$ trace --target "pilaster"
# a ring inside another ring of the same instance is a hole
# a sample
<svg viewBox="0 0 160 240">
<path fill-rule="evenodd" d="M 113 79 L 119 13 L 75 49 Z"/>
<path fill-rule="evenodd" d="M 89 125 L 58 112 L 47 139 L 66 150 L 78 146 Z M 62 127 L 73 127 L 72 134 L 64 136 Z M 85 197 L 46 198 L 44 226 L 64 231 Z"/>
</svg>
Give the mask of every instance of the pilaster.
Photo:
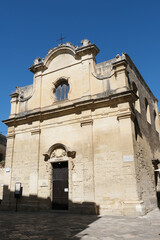
<svg viewBox="0 0 160 240">
<path fill-rule="evenodd" d="M 31 164 L 32 165 L 31 168 L 32 169 L 30 173 L 30 174 L 29 191 L 30 195 L 34 195 L 38 196 L 38 180 L 39 164 L 39 159 L 40 143 L 40 134 L 41 132 L 39 128 L 36 128 L 31 130 L 31 141 L 34 145 L 34 150 L 33 148 L 32 156 L 33 160 Z"/>
<path fill-rule="evenodd" d="M 140 200 L 138 196 L 137 184 L 135 167 L 134 146 L 133 138 L 135 137 L 134 134 L 134 115 L 133 113 L 129 111 L 124 111 L 126 112 L 120 112 L 117 116 L 117 120 L 119 121 L 120 137 L 120 144 L 122 155 L 122 164 L 123 186 L 123 198 L 124 200 L 123 205 L 123 209 L 124 215 L 143 215 L 144 213 L 144 205 L 143 201 Z"/>
<path fill-rule="evenodd" d="M 13 189 L 11 189 L 11 185 L 12 173 L 13 169 L 12 168 L 13 164 L 14 152 L 15 134 L 14 129 L 11 129 L 14 131 L 11 131 L 9 128 L 7 136 L 7 146 L 5 166 L 4 174 L 4 178 L 3 195 L 3 203 L 2 203 L 4 208 L 9 209 L 12 201 Z M 10 131 L 9 133 L 9 129 Z"/>
<path fill-rule="evenodd" d="M 121 93 L 122 90 L 125 91 L 129 88 L 128 84 L 127 69 L 127 62 L 124 58 L 123 60 L 118 61 L 114 63 L 113 62 L 113 67 L 116 81 L 120 82 L 116 84 L 118 85 L 116 86 L 120 86 L 119 89 L 118 91 L 117 89 L 117 94 L 120 90 Z"/>
<path fill-rule="evenodd" d="M 88 206 L 86 210 L 89 214 L 89 212 L 96 213 L 95 198 L 95 187 L 94 176 L 95 178 L 94 169 L 94 162 L 93 135 L 93 120 L 90 118 L 85 118 L 87 119 L 83 119 L 80 124 L 81 126 L 81 130 L 83 135 L 83 139 L 84 139 L 82 148 L 83 156 L 84 167 L 83 168 L 83 196 L 84 206 L 84 208 L 86 203 L 87 205 L 85 206 Z"/>
<path fill-rule="evenodd" d="M 18 98 L 19 94 L 16 92 L 10 95 L 11 99 L 12 97 L 11 102 L 11 108 L 10 119 L 12 116 L 12 118 L 16 116 L 17 110 Z"/>
</svg>

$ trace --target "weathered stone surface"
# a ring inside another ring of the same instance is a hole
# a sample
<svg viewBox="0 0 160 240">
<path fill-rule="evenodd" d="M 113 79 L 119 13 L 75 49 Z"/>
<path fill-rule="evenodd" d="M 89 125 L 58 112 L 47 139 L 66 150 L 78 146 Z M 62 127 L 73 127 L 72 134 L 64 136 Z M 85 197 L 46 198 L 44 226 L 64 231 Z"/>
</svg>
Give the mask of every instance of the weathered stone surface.
<svg viewBox="0 0 160 240">
<path fill-rule="evenodd" d="M 69 210 L 82 212 L 86 211 L 103 214 L 134 215 L 142 215 L 157 206 L 156 189 L 152 160 L 160 159 L 160 146 L 159 137 L 160 127 L 157 101 L 133 63 L 127 54 L 123 55 L 102 63 L 96 64 L 95 57 L 99 50 L 95 45 L 85 39 L 80 47 L 76 47 L 69 43 L 63 44 L 50 50 L 44 60 L 38 58 L 30 68 L 34 75 L 33 85 L 17 89 L 11 96 L 11 113 L 8 120 L 3 121 L 8 125 L 8 139 L 6 159 L 6 166 L 12 170 L 5 173 L 4 204 L 8 208 L 13 208 L 15 203 L 14 194 L 15 182 L 21 182 L 23 187 L 22 196 L 19 203 L 21 209 L 51 209 L 53 197 L 52 168 L 54 162 L 68 161 L 68 175 L 69 187 L 68 194 Z M 64 82 L 69 88 L 68 96 L 64 99 L 57 100 L 57 90 Z"/>
</svg>

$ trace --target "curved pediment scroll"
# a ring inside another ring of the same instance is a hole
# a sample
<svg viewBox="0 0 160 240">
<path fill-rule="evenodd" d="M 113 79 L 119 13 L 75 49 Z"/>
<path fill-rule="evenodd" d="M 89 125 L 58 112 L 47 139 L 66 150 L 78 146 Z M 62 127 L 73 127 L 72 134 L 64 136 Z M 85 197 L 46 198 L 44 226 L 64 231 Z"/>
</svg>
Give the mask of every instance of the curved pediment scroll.
<svg viewBox="0 0 160 240">
<path fill-rule="evenodd" d="M 75 158 L 76 152 L 74 151 L 69 151 L 69 149 L 64 145 L 60 143 L 59 143 L 52 145 L 48 150 L 47 152 L 42 155 L 46 158 L 43 160 L 48 161 L 50 158 L 50 161 L 65 160 L 67 160 L 69 157 L 74 158 Z"/>
<path fill-rule="evenodd" d="M 111 74 L 102 75 L 102 76 L 97 74 L 97 73 L 92 72 L 92 75 L 99 80 L 102 80 L 110 78 L 114 75 L 114 72 L 110 73 Z"/>
<path fill-rule="evenodd" d="M 52 60 L 59 55 L 64 54 L 68 54 L 72 56 L 74 59 L 76 56 L 76 47 L 70 43 L 65 43 L 67 44 L 60 44 L 58 47 L 50 49 L 48 52 L 48 53 L 45 59 L 44 58 L 44 63 L 47 68 L 48 68 Z"/>
</svg>

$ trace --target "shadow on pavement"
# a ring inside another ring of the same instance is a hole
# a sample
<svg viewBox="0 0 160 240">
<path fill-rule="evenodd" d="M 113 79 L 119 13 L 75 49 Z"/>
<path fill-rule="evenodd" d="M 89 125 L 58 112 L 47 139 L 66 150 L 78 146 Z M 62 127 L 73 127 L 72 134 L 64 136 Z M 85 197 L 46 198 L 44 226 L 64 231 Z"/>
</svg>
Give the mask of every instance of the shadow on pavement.
<svg viewBox="0 0 160 240">
<path fill-rule="evenodd" d="M 0 239 L 4 240 L 13 239 L 19 240 L 23 239 L 54 240 L 81 239 L 77 235 L 82 231 L 88 228 L 89 225 L 98 219 L 99 207 L 93 202 L 74 203 L 69 200 L 69 210 L 63 211 L 52 210 L 52 204 L 51 199 L 43 199 L 36 196 L 31 196 L 27 197 L 22 194 L 22 198 L 18 199 L 17 212 L 16 209 L 16 200 L 14 196 L 14 192 L 10 192 L 6 186 L 4 186 L 4 197 L 0 205 L 1 214 L 0 221 Z"/>
<path fill-rule="evenodd" d="M 75 235 L 79 233 L 89 227 L 87 226 L 92 223 L 98 219 L 98 217 L 94 215 L 82 215 L 62 213 L 48 212 L 1 212 L 0 225 L 1 226 L 0 231 L 0 239 L 7 240 L 14 239 L 18 240 L 25 239 L 35 239 L 44 240 L 46 239 L 51 240 L 72 239 L 76 240 L 81 238 Z"/>
</svg>

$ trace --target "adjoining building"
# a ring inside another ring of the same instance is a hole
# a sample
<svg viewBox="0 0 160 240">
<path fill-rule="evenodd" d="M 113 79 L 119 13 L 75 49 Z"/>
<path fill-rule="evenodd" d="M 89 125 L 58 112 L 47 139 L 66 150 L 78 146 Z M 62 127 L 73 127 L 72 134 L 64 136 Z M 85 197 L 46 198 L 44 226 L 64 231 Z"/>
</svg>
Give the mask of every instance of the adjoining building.
<svg viewBox="0 0 160 240">
<path fill-rule="evenodd" d="M 0 204 L 2 199 L 3 199 L 3 192 L 4 176 L 4 171 L 5 161 L 6 147 L 7 139 L 4 135 L 0 134 Z"/>
<path fill-rule="evenodd" d="M 72 212 L 80 212 L 102 214 L 137 215 L 142 215 L 149 211 L 157 206 L 154 162 L 160 160 L 160 126 L 157 100 L 149 88 L 129 56 L 125 53 L 118 55 L 113 59 L 97 64 L 95 58 L 99 51 L 96 45 L 85 39 L 80 47 L 75 46 L 68 42 L 50 49 L 44 59 L 36 58 L 33 65 L 29 69 L 34 75 L 33 84 L 25 87 L 17 87 L 16 91 L 11 94 L 11 112 L 9 119 L 2 121 L 8 126 L 5 183 L 3 205 L 7 208 L 15 208 L 14 192 L 16 183 L 21 183 L 22 189 L 22 195 L 19 201 L 19 208 L 28 210 L 53 209 L 67 209 Z M 155 168 L 159 167 L 159 161 Z"/>
<path fill-rule="evenodd" d="M 1 163 L 4 159 L 5 160 L 6 147 L 7 139 L 4 135 L 0 134 L 0 161 Z"/>
</svg>

